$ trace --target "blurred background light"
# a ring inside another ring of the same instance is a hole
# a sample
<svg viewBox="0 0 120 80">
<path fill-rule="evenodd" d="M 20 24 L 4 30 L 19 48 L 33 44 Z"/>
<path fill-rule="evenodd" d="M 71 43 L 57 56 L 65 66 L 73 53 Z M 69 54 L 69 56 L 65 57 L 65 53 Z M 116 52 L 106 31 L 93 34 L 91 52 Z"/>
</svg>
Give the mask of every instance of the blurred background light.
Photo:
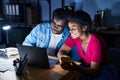
<svg viewBox="0 0 120 80">
<path fill-rule="evenodd" d="M 12 27 L 9 25 L 5 25 L 7 26 L 3 26 L 2 29 L 4 30 L 8 30 Z"/>
</svg>

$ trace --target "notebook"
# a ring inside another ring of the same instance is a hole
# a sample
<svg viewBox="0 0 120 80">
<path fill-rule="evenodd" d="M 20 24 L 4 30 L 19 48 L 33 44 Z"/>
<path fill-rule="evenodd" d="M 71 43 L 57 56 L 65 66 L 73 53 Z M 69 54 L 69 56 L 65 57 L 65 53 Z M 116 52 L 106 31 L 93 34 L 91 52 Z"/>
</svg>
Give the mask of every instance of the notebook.
<svg viewBox="0 0 120 80">
<path fill-rule="evenodd" d="M 20 44 L 18 44 L 16 45 L 20 56 L 20 58 L 24 58 L 25 54 L 27 54 L 27 56 L 28 62 L 26 62 L 30 65 L 34 66 L 38 66 L 42 68 L 50 68 L 54 66 L 58 61 L 59 60 L 48 59 L 47 52 L 46 48 L 41 48 L 37 47 L 27 46 Z"/>
</svg>

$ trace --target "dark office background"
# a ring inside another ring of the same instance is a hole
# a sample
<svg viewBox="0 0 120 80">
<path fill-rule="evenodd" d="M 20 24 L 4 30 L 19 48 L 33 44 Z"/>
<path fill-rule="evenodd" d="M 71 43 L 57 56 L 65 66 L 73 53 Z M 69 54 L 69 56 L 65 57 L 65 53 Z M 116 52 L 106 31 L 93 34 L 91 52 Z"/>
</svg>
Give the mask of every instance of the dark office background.
<svg viewBox="0 0 120 80">
<path fill-rule="evenodd" d="M 22 44 L 25 38 L 29 33 L 32 29 L 34 27 L 39 23 L 43 22 L 47 22 L 51 20 L 53 10 L 54 10 L 57 8 L 68 6 L 74 6 L 74 10 L 77 10 L 82 9 L 89 13 L 90 14 L 93 21 L 94 22 L 96 11 L 105 11 L 105 22 L 103 26 L 98 25 L 98 27 L 95 26 L 96 29 L 94 31 L 104 37 L 108 45 L 109 52 L 111 53 L 113 61 L 118 67 L 119 69 L 120 67 L 120 63 L 119 65 L 120 59 L 119 61 L 120 49 L 120 0 L 0 0 L 0 48 L 11 47 L 16 47 L 16 43 L 18 43 Z M 19 6 L 19 15 L 15 14 L 7 13 L 6 5 L 15 5 Z M 5 31 L 1 28 L 5 25 L 11 25 L 12 28 L 10 29 L 11 30 Z M 120 72 L 120 69 L 119 70 Z"/>
<path fill-rule="evenodd" d="M 94 18 L 96 11 L 101 11 L 101 10 L 106 12 L 106 17 L 105 21 L 106 21 L 104 26 L 101 27 L 109 27 L 113 29 L 120 30 L 120 0 L 85 0 L 0 0 L 0 29 L 6 24 L 12 25 L 10 26 L 14 29 L 12 29 L 8 31 L 9 33 L 9 46 L 15 46 L 15 43 L 22 43 L 25 37 L 31 30 L 34 27 L 39 23 L 43 22 L 47 22 L 51 20 L 53 10 L 55 10 L 57 8 L 68 6 L 74 6 L 74 10 L 77 10 L 82 9 L 89 13 L 90 14 L 93 21 L 94 21 Z M 119 42 L 119 38 L 120 40 L 119 34 L 107 34 L 107 37 L 106 35 L 102 33 L 102 34 L 106 39 L 108 43 L 110 46 L 111 47 L 120 47 Z M 6 5 L 18 5 L 20 9 L 19 10 L 19 15 L 15 15 L 8 13 L 7 12 Z M 5 31 L 0 30 L 0 34 L 2 34 L 2 36 L 0 36 L 0 44 L 5 43 L 6 43 L 6 38 L 5 33 L 6 35 Z M 14 38 L 15 36 L 15 34 L 11 34 L 15 31 L 18 38 Z M 26 31 L 25 29 L 28 29 L 29 27 L 30 29 Z M 21 36 L 24 34 L 26 34 L 23 37 Z M 27 33 L 24 33 L 25 31 Z M 23 28 L 26 27 L 28 28 Z M 4 35 L 3 33 L 4 31 Z M 21 28 L 23 29 L 20 29 Z M 114 46 L 113 45 L 114 43 Z"/>
<path fill-rule="evenodd" d="M 109 10 L 110 14 L 111 13 L 109 17 L 108 16 L 109 22 L 108 20 L 107 25 L 112 26 L 118 26 L 120 23 L 120 0 L 91 0 L 93 1 L 88 0 L 0 0 L 1 1 L 0 4 L 1 5 L 2 5 L 0 9 L 0 13 L 3 13 L 4 16 L 6 12 L 5 5 L 7 3 L 25 3 L 25 5 L 28 4 L 30 5 L 24 6 L 24 10 L 25 9 L 28 11 L 23 15 L 27 15 L 25 16 L 26 18 L 26 23 L 32 24 L 36 24 L 42 21 L 49 21 L 51 19 L 51 15 L 54 9 L 59 8 L 57 7 L 62 7 L 66 5 L 68 5 L 66 4 L 71 2 L 72 4 L 74 1 L 78 3 L 76 5 L 78 6 L 79 5 L 80 7 L 82 1 L 83 3 L 83 10 L 84 10 L 90 13 L 90 14 L 93 20 L 95 12 L 98 10 L 107 10 L 105 9 Z M 81 2 L 79 3 L 77 2 Z"/>
</svg>

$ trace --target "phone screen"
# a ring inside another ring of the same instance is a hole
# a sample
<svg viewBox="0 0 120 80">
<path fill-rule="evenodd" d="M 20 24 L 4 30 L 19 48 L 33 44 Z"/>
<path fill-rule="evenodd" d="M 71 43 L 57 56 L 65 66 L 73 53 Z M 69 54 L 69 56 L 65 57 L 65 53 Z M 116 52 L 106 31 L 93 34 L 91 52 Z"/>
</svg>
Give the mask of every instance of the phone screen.
<svg viewBox="0 0 120 80">
<path fill-rule="evenodd" d="M 71 61 L 70 57 L 61 57 L 62 64 L 63 63 L 70 63 Z"/>
</svg>

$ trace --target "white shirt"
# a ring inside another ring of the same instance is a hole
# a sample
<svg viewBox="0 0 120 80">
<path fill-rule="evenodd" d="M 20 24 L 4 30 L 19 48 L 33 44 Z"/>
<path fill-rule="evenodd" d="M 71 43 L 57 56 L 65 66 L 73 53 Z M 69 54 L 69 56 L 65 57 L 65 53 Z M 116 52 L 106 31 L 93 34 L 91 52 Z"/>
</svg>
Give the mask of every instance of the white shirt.
<svg viewBox="0 0 120 80">
<path fill-rule="evenodd" d="M 57 45 L 61 39 L 62 38 L 62 34 L 58 34 L 60 35 L 52 33 L 49 45 L 47 51 L 48 55 L 55 56 L 55 52 Z"/>
</svg>

